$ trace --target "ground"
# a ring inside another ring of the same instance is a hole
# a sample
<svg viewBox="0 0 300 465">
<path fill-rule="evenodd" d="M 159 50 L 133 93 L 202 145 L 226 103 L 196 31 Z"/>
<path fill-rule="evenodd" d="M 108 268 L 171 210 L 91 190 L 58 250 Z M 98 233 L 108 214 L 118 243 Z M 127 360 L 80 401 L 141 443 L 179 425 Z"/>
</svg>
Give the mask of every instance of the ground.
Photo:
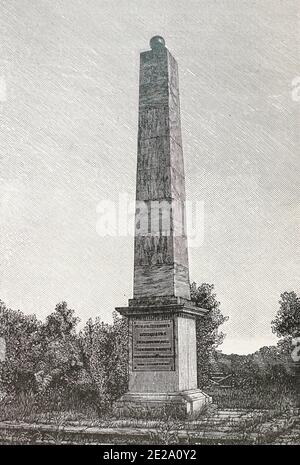
<svg viewBox="0 0 300 465">
<path fill-rule="evenodd" d="M 160 419 L 154 420 L 133 418 L 127 419 L 114 418 L 111 412 L 99 418 L 93 410 L 88 410 L 84 412 L 68 411 L 45 412 L 36 410 L 28 399 L 18 406 L 7 404 L 0 412 L 0 443 L 5 444 L 9 443 L 18 444 L 46 443 L 59 444 L 69 443 L 82 444 L 300 444 L 300 421 L 299 410 L 288 404 L 284 405 L 279 403 L 280 397 L 274 398 L 274 393 L 270 393 L 271 398 L 258 399 L 258 393 L 243 390 L 231 389 L 215 389 L 210 392 L 214 398 L 219 400 L 219 405 L 214 404 L 200 414 L 198 418 L 186 420 L 173 418 L 169 412 L 163 412 Z M 267 405 L 273 396 L 273 407 L 263 408 L 263 404 Z M 278 406 L 274 408 L 277 402 Z"/>
</svg>

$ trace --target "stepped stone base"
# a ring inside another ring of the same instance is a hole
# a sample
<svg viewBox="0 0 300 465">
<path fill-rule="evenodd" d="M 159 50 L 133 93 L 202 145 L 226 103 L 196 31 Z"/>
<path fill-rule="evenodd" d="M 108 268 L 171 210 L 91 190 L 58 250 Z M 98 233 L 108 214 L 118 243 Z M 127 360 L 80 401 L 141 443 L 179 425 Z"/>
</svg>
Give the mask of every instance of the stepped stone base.
<svg viewBox="0 0 300 465">
<path fill-rule="evenodd" d="M 115 404 L 115 412 L 121 417 L 143 417 L 150 418 L 161 417 L 164 413 L 171 416 L 178 417 L 196 416 L 198 414 L 204 409 L 204 407 L 212 402 L 212 398 L 198 389 L 190 390 L 172 393 L 125 393 Z"/>
</svg>

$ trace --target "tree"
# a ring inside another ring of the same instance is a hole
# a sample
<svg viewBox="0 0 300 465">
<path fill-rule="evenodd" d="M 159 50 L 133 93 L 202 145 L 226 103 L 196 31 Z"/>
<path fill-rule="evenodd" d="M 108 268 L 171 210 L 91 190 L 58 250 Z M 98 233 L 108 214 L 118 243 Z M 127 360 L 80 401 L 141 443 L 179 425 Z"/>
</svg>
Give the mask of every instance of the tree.
<svg viewBox="0 0 300 465">
<path fill-rule="evenodd" d="M 100 416 L 111 404 L 127 390 L 128 378 L 128 330 L 127 321 L 123 318 L 118 317 L 116 313 L 113 313 L 113 325 L 102 322 L 99 317 L 94 320 L 89 319 L 80 335 L 80 341 L 82 356 L 83 366 L 89 377 L 89 382 L 87 388 L 89 392 L 90 399 L 95 406 Z"/>
<path fill-rule="evenodd" d="M 45 324 L 43 324 L 40 330 L 43 347 L 43 352 L 36 367 L 35 376 L 38 392 L 43 395 L 50 407 L 51 403 L 57 407 L 64 404 L 65 406 L 74 403 L 74 397 L 77 393 L 77 385 L 80 378 L 83 364 L 82 363 L 79 343 L 76 329 L 79 319 L 75 315 L 75 310 L 68 308 L 67 302 L 61 302 L 56 305 L 54 312 L 47 316 Z"/>
<path fill-rule="evenodd" d="M 280 307 L 275 319 L 272 322 L 272 331 L 277 334 L 278 337 L 286 337 L 290 336 L 295 338 L 300 336 L 300 299 L 294 291 L 290 292 L 284 292 L 281 296 L 281 300 L 279 301 Z"/>
<path fill-rule="evenodd" d="M 25 315 L 20 311 L 15 311 L 6 307 L 4 303 L 0 301 L 0 337 L 5 338 L 6 348 L 5 360 L 0 363 L 0 377 L 2 388 L 8 393 L 14 395 L 31 392 L 42 393 L 48 389 L 61 391 L 58 395 L 59 400 L 69 395 L 70 388 L 76 381 L 80 367 L 80 353 L 76 333 L 76 325 L 79 319 L 74 316 L 74 311 L 68 308 L 65 302 L 56 305 L 55 311 L 48 316 L 44 324 L 33 315 Z"/>
<path fill-rule="evenodd" d="M 55 340 L 68 338 L 76 335 L 76 327 L 79 321 L 79 318 L 74 316 L 75 312 L 74 310 L 68 308 L 67 303 L 63 301 L 63 302 L 57 304 L 54 312 L 47 316 L 46 323 L 44 328 L 46 337 Z"/>
<path fill-rule="evenodd" d="M 299 349 L 300 327 L 300 299 L 294 291 L 289 292 L 285 292 L 281 294 L 281 300 L 279 301 L 280 307 L 275 318 L 272 322 L 272 331 L 278 335 L 276 336 L 283 338 L 278 343 L 278 347 L 282 354 L 288 354 L 288 358 L 289 362 L 287 363 L 292 369 L 298 392 L 300 389 L 300 363 L 299 356 L 300 352 Z M 299 394 L 298 393 L 297 405 L 300 406 Z"/>
<path fill-rule="evenodd" d="M 4 361 L 0 362 L 0 390 L 17 398 L 19 394 L 30 394 L 43 407 L 51 410 L 62 409 L 75 409 L 92 405 L 96 408 L 97 412 L 101 414 L 121 395 L 127 390 L 128 376 L 128 332 L 127 321 L 113 313 L 113 324 L 104 323 L 98 318 L 88 321 L 79 335 L 76 331 L 78 320 L 74 311 L 68 307 L 66 302 L 62 302 L 56 305 L 54 312 L 47 316 L 44 324 L 33 315 L 25 315 L 21 312 L 9 309 L 0 300 L 0 337 L 5 338 L 6 348 L 6 356 Z"/>
<path fill-rule="evenodd" d="M 5 359 L 0 364 L 0 381 L 2 389 L 6 392 L 11 393 L 16 393 L 25 391 L 32 388 L 35 384 L 34 373 L 38 362 L 42 355 L 42 348 L 40 334 L 41 324 L 34 315 L 25 315 L 20 311 L 15 311 L 5 306 L 4 302 L 0 301 L 0 337 L 4 337 L 6 348 Z"/>
<path fill-rule="evenodd" d="M 217 346 L 219 346 L 223 341 L 226 335 L 222 332 L 219 332 L 219 327 L 228 320 L 228 317 L 223 316 L 220 309 L 220 302 L 218 301 L 214 292 L 214 285 L 210 284 L 204 283 L 199 286 L 194 282 L 190 286 L 191 292 L 191 299 L 198 307 L 210 310 L 207 314 L 201 317 L 197 318 L 196 323 L 197 355 L 198 377 L 198 386 L 201 387 L 207 383 L 210 373 L 210 358 Z"/>
</svg>

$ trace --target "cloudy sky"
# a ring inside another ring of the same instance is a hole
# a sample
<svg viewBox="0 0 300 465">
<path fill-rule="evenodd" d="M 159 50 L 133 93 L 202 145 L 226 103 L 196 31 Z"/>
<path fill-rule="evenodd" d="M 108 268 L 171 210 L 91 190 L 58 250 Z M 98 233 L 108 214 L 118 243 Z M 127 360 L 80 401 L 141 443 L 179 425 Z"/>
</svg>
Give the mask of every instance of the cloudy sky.
<svg viewBox="0 0 300 465">
<path fill-rule="evenodd" d="M 299 268 L 299 178 L 299 104 L 292 82 L 299 74 L 299 4 L 297 0 L 129 0 L 0 0 L 0 167 L 0 298 L 13 308 L 45 318 L 59 301 L 64 300 L 77 311 L 83 322 L 89 317 L 99 315 L 109 322 L 114 307 L 125 305 L 132 292 L 133 242 L 130 236 L 101 237 L 97 232 L 100 205 L 105 201 L 117 202 L 120 193 L 134 199 L 135 185 L 139 52 L 149 49 L 149 39 L 156 34 L 164 35 L 167 46 L 179 63 L 183 138 L 188 200 L 204 202 L 204 242 L 190 248 L 190 272 L 192 281 L 214 283 L 224 314 L 231 316 L 224 330 L 228 333 L 223 352 L 247 353 L 275 341 L 269 325 L 277 310 L 280 293 L 286 290 L 300 291 Z"/>
</svg>

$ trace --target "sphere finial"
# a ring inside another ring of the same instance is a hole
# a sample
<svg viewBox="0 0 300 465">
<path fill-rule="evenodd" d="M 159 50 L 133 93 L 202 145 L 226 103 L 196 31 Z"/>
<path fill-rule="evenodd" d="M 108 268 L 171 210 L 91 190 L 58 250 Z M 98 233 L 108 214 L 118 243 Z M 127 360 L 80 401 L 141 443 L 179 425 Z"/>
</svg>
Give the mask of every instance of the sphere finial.
<svg viewBox="0 0 300 465">
<path fill-rule="evenodd" d="M 152 50 L 155 49 L 161 48 L 165 47 L 165 42 L 164 38 L 158 35 L 154 36 L 153 36 L 150 41 L 150 46 Z"/>
</svg>

